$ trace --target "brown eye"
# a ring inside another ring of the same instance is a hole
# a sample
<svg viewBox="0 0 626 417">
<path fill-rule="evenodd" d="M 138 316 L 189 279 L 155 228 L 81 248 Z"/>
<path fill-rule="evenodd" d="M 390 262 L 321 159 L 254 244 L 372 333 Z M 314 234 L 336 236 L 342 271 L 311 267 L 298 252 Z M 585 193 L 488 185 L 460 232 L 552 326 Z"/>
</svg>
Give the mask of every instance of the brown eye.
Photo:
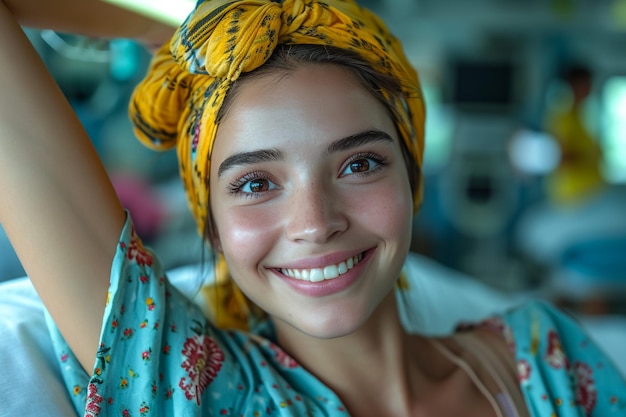
<svg viewBox="0 0 626 417">
<path fill-rule="evenodd" d="M 341 173 L 341 177 L 350 175 L 365 176 L 371 174 L 383 168 L 387 165 L 385 158 L 373 153 L 358 153 L 351 158 L 347 162 Z"/>
<path fill-rule="evenodd" d="M 245 197 L 257 197 L 262 195 L 266 192 L 270 192 L 279 188 L 277 184 L 273 182 L 269 174 L 261 171 L 254 171 L 246 174 L 229 184 L 228 188 L 229 194 Z"/>
<path fill-rule="evenodd" d="M 251 180 L 248 184 L 250 191 L 255 193 L 258 192 L 262 192 L 267 191 L 270 189 L 270 185 L 268 180 L 264 179 L 254 179 L 256 180 Z"/>
<path fill-rule="evenodd" d="M 349 167 L 352 172 L 352 173 L 363 172 L 367 172 L 370 168 L 370 164 L 368 160 L 366 159 L 359 159 L 350 163 Z"/>
</svg>

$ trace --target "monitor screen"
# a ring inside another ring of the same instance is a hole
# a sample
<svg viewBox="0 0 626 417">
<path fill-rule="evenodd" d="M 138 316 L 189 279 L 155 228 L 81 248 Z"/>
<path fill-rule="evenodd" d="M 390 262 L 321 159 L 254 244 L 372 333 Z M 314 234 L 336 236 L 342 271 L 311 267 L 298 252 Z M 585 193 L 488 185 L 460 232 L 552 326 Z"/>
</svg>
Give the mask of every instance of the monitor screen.
<svg viewBox="0 0 626 417">
<path fill-rule="evenodd" d="M 451 69 L 451 87 L 449 97 L 452 103 L 459 106 L 476 106 L 507 107 L 513 104 L 514 71 L 513 64 L 506 62 L 499 62 L 464 60 L 460 60 L 453 63 Z"/>
</svg>

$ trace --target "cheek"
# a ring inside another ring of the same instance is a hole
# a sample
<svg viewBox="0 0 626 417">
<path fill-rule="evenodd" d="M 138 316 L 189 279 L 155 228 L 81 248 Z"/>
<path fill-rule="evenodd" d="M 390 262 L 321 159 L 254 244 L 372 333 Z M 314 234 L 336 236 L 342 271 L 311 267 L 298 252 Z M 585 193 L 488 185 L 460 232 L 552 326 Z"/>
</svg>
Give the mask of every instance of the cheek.
<svg viewBox="0 0 626 417">
<path fill-rule="evenodd" d="M 377 190 L 371 190 L 370 197 L 361 195 L 351 199 L 350 209 L 354 214 L 360 218 L 359 223 L 370 227 L 374 227 L 382 234 L 390 239 L 410 239 L 412 216 L 413 218 L 412 197 L 408 181 L 382 183 L 377 185 Z"/>
<path fill-rule="evenodd" d="M 218 234 L 222 250 L 227 259 L 237 259 L 244 263 L 256 262 L 271 249 L 278 223 L 273 211 L 246 207 L 231 207 L 221 213 L 218 209 L 215 220 L 218 227 Z"/>
</svg>

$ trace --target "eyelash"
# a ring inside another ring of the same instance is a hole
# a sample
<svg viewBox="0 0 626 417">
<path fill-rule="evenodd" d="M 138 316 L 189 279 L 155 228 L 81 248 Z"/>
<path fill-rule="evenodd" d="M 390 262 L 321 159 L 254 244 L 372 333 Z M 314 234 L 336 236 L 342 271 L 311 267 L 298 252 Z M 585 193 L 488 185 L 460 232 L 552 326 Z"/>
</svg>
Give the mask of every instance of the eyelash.
<svg viewBox="0 0 626 417">
<path fill-rule="evenodd" d="M 253 198 L 259 195 L 261 193 L 255 193 L 243 192 L 242 190 L 245 185 L 251 181 L 256 180 L 266 180 L 272 182 L 271 177 L 267 173 L 260 171 L 253 171 L 248 173 L 228 184 L 228 190 L 229 194 L 234 195 L 242 196 L 246 198 Z"/>
<path fill-rule="evenodd" d="M 352 156 L 348 159 L 344 165 L 341 170 L 342 174 L 350 165 L 356 161 L 364 159 L 370 159 L 376 163 L 375 167 L 365 172 L 357 172 L 347 175 L 356 175 L 360 177 L 364 177 L 369 175 L 388 165 L 387 158 L 378 154 L 370 152 L 363 152 Z"/>
</svg>

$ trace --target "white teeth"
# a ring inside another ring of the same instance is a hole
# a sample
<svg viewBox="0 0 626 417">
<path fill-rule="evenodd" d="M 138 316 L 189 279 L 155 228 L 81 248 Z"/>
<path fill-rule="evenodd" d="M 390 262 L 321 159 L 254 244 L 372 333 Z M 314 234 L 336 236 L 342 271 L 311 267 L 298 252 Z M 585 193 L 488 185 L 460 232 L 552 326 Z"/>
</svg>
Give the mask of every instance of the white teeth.
<svg viewBox="0 0 626 417">
<path fill-rule="evenodd" d="M 323 269 L 316 268 L 314 269 L 312 269 L 310 273 L 310 281 L 313 282 L 319 282 L 324 280 L 324 274 L 322 270 Z"/>
<path fill-rule="evenodd" d="M 323 268 L 303 269 L 281 269 L 280 272 L 289 277 L 312 282 L 319 282 L 326 280 L 337 278 L 338 276 L 346 273 L 362 260 L 363 256 L 364 255 L 360 254 L 335 265 L 328 265 Z"/>
<path fill-rule="evenodd" d="M 330 279 L 335 278 L 339 276 L 338 267 L 339 266 L 333 265 L 329 265 L 331 266 L 326 266 L 323 271 L 325 280 L 326 279 Z"/>
</svg>

